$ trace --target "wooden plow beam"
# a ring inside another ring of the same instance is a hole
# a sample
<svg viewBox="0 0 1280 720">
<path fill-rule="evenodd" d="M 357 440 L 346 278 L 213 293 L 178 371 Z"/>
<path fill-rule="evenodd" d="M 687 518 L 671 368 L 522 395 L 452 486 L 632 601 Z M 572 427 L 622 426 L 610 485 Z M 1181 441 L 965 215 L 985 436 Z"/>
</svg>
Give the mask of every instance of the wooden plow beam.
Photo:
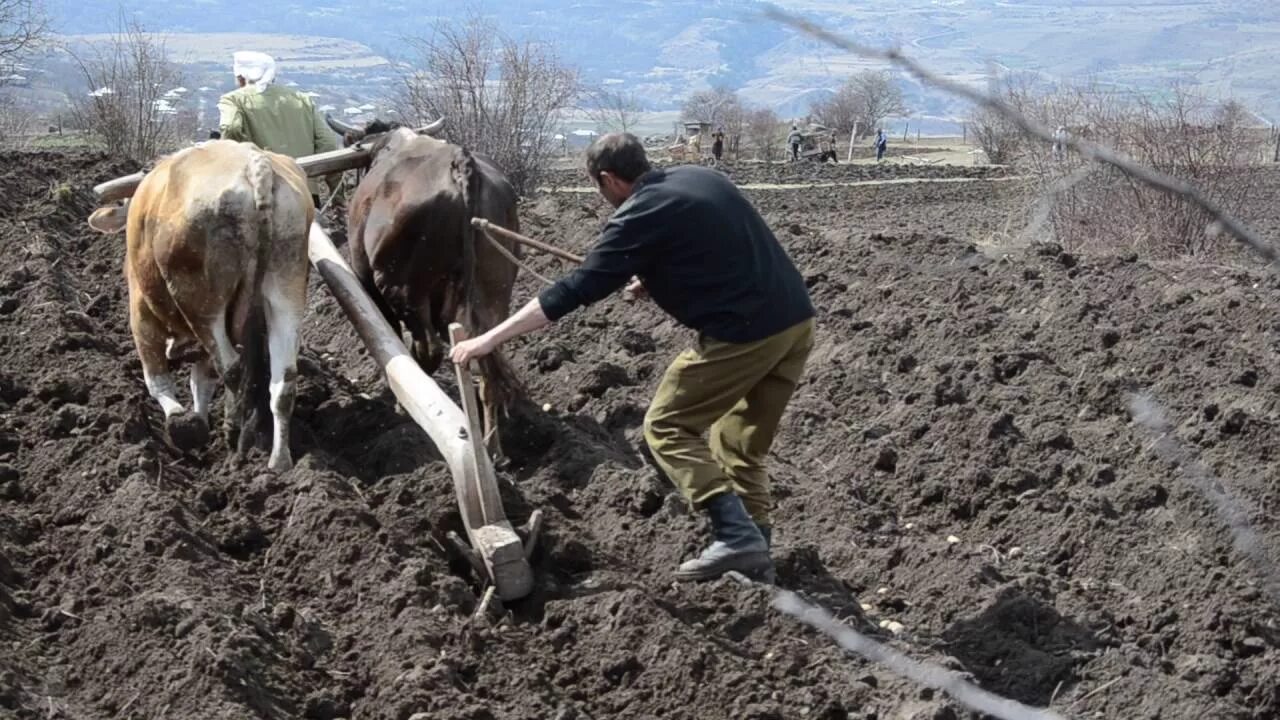
<svg viewBox="0 0 1280 720">
<path fill-rule="evenodd" d="M 460 393 L 465 411 L 459 408 L 437 384 L 421 370 L 318 223 L 312 223 L 309 238 L 310 259 L 353 324 L 362 341 L 381 368 L 395 397 L 437 446 L 451 470 L 462 519 L 471 544 L 460 548 L 478 570 L 490 578 L 499 598 L 505 601 L 524 597 L 532 591 L 534 579 L 525 546 L 504 513 L 493 465 L 482 443 L 478 402 L 468 368 L 458 367 Z M 534 511 L 527 530 L 528 549 L 532 549 L 541 521 L 541 511 Z M 456 324 L 450 328 L 455 341 L 460 338 L 462 327 Z"/>
</svg>

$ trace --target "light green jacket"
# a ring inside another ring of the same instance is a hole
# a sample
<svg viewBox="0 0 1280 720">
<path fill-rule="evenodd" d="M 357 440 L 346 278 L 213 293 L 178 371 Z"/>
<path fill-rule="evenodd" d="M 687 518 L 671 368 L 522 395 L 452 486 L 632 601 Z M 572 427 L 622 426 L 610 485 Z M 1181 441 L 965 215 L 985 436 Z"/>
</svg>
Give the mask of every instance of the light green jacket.
<svg viewBox="0 0 1280 720">
<path fill-rule="evenodd" d="M 335 136 L 319 116 L 310 97 L 285 87 L 272 84 L 260 93 L 250 85 L 226 94 L 219 99 L 220 131 L 223 139 L 241 142 L 251 142 L 264 149 L 296 158 L 337 149 Z M 311 179 L 310 184 L 313 193 L 319 193 L 318 181 Z"/>
</svg>

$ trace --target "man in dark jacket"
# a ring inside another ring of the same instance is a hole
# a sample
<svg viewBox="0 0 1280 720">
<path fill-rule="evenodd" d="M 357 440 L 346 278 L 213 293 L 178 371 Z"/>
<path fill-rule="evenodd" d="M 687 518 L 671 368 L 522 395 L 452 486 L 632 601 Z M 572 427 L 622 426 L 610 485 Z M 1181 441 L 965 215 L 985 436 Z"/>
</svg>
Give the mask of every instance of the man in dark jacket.
<svg viewBox="0 0 1280 720">
<path fill-rule="evenodd" d="M 645 437 L 655 459 L 691 505 L 709 513 L 715 540 L 699 557 L 682 564 L 675 575 L 679 580 L 705 580 L 732 570 L 771 579 L 772 498 L 765 462 L 775 433 L 813 345 L 814 311 L 801 275 L 756 210 L 724 174 L 694 165 L 652 170 L 639 140 L 627 133 L 601 136 L 588 151 L 588 172 L 603 196 L 617 209 L 581 267 L 539 295 L 510 318 L 478 338 L 458 344 L 451 353 L 454 362 L 465 362 L 493 351 L 505 340 L 546 326 L 579 307 L 599 301 L 630 282 L 632 293 L 645 294 L 682 324 L 699 332 L 696 347 L 679 354 L 664 375 L 645 417 Z"/>
</svg>

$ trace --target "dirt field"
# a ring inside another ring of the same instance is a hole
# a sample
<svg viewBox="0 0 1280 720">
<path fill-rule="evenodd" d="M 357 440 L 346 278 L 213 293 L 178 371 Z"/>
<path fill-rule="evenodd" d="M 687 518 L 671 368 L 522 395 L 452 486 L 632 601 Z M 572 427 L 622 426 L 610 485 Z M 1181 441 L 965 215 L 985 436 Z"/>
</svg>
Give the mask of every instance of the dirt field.
<svg viewBox="0 0 1280 720">
<path fill-rule="evenodd" d="M 823 163 L 808 161 L 793 163 L 759 163 L 755 162 L 725 163 L 723 170 L 739 184 L 792 184 L 808 182 L 826 184 L 897 180 L 911 178 L 934 179 L 975 179 L 1007 177 L 1009 173 L 1006 168 L 998 166 L 968 166 L 882 163 L 878 164 Z M 548 183 L 552 188 L 584 186 L 587 182 L 585 171 L 578 166 L 571 169 L 560 169 L 551 173 Z"/>
<path fill-rule="evenodd" d="M 0 176 L 0 486 L 0 718 L 379 718 L 424 720 L 666 718 L 944 720 L 972 716 L 948 700 L 838 651 L 830 641 L 769 610 L 766 592 L 724 583 L 673 585 L 669 571 L 701 546 L 703 529 L 644 460 L 638 430 L 649 394 L 670 357 L 692 339 L 649 305 L 614 298 L 512 348 L 532 396 L 506 439 L 512 462 L 501 472 L 508 511 L 519 522 L 535 507 L 548 514 L 535 595 L 496 618 L 470 619 L 482 587 L 440 541 L 459 522 L 448 473 L 424 435 L 395 408 L 328 291 L 312 285 L 293 444 L 299 467 L 281 477 L 263 473 L 263 455 L 238 468 L 220 440 L 203 453 L 186 456 L 166 447 L 127 329 L 121 242 L 87 230 L 91 185 L 130 169 L 90 155 L 6 155 Z M 1276 277 L 1228 265 L 1149 264 L 1132 257 L 1076 257 L 1044 244 L 1007 255 L 973 247 L 1008 228 L 1021 207 L 1012 182 L 752 192 L 806 277 L 819 312 L 819 345 L 775 447 L 779 581 L 910 654 L 968 673 L 986 689 L 1079 718 L 1263 720 L 1280 716 L 1280 640 L 1275 603 L 1214 507 L 1130 415 L 1129 393 L 1144 390 L 1165 407 L 1178 444 L 1236 496 L 1266 558 L 1276 558 L 1280 427 Z M 523 207 L 526 232 L 583 251 L 607 212 L 595 196 L 560 193 Z M 532 266 L 553 275 L 559 263 L 539 256 Z M 883 619 L 906 627 L 898 637 L 877 629 Z M 538 288 L 523 278 L 519 302 Z"/>
</svg>

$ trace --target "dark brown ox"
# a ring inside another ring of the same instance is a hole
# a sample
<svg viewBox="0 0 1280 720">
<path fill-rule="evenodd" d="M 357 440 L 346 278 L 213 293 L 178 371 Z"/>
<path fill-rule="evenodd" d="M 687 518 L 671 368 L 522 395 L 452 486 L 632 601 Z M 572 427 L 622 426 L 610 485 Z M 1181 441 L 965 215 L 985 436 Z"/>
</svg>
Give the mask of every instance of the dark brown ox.
<svg viewBox="0 0 1280 720">
<path fill-rule="evenodd" d="M 478 217 L 518 232 L 517 195 L 502 171 L 489 158 L 429 136 L 440 128 L 442 121 L 419 132 L 374 121 L 362 130 L 330 119 L 330 125 L 350 142 L 369 138 L 372 165 L 360 183 L 349 206 L 348 233 L 353 270 L 394 328 L 407 327 L 412 337 L 412 355 L 426 373 L 431 374 L 442 364 L 449 323 L 460 322 L 475 336 L 506 319 L 518 268 L 472 227 L 471 220 Z M 497 419 L 523 391 L 512 369 L 500 352 L 479 360 L 486 443 L 497 451 Z M 503 247 L 518 257 L 518 248 L 508 241 L 502 241 Z"/>
<path fill-rule="evenodd" d="M 269 467 L 277 472 L 290 469 L 289 425 L 294 403 L 300 322 L 305 308 L 308 271 L 308 229 L 314 214 L 305 174 L 292 159 L 229 140 L 201 144 L 161 159 L 144 178 L 127 206 L 97 209 L 88 220 L 91 228 L 111 234 L 127 227 L 126 271 L 130 306 L 130 323 L 148 391 L 164 410 L 168 434 L 174 445 L 187 450 L 207 441 L 210 404 L 219 376 L 228 384 L 228 420 L 241 426 L 239 449 L 243 450 L 269 412 L 275 423 Z M 193 410 L 189 414 L 179 401 L 167 350 L 188 345 L 199 347 L 191 375 Z"/>
</svg>

